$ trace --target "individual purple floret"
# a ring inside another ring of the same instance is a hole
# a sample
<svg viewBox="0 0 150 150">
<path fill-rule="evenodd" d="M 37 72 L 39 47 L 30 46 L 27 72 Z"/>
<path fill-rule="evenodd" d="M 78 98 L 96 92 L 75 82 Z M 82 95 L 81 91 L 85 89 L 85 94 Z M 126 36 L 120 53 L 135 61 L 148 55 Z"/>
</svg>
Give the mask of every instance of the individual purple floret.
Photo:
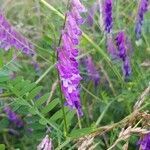
<svg viewBox="0 0 150 150">
<path fill-rule="evenodd" d="M 135 32 L 137 40 L 139 40 L 141 37 L 141 32 L 144 18 L 144 14 L 147 12 L 148 8 L 148 0 L 141 0 L 139 4 L 138 12 L 136 20 Z"/>
<path fill-rule="evenodd" d="M 86 60 L 86 66 L 88 74 L 90 78 L 93 82 L 96 87 L 98 85 L 100 81 L 100 77 L 98 71 L 97 72 L 96 68 L 94 64 L 91 56 L 88 56 Z"/>
<path fill-rule="evenodd" d="M 128 45 L 127 38 L 124 32 L 122 31 L 118 33 L 115 40 L 116 40 L 116 44 L 118 51 L 117 56 L 122 60 L 123 64 L 123 72 L 125 77 L 127 77 L 131 74 L 131 70 L 130 63 L 128 55 Z"/>
<path fill-rule="evenodd" d="M 85 7 L 81 4 L 80 0 L 71 0 L 71 4 L 72 8 L 76 8 L 78 11 L 79 12 L 81 13 L 86 11 Z"/>
<path fill-rule="evenodd" d="M 116 40 L 116 44 L 118 48 L 119 53 L 118 54 L 121 60 L 122 59 L 124 61 L 125 61 L 127 54 L 126 40 L 126 37 L 124 32 L 122 31 L 123 32 L 119 32 L 117 35 L 116 39 L 114 40 Z"/>
<path fill-rule="evenodd" d="M 24 37 L 12 27 L 12 26 L 7 20 L 1 12 L 0 13 L 0 48 L 5 49 L 6 51 L 13 47 L 18 50 L 20 50 L 27 55 L 33 56 L 34 54 L 34 50 L 33 50 L 34 48 L 32 44 Z"/>
<path fill-rule="evenodd" d="M 80 74 L 79 73 L 79 65 L 77 59 L 78 54 L 78 50 L 76 47 L 79 43 L 79 35 L 80 37 L 82 33 L 79 27 L 79 25 L 83 23 L 83 19 L 80 15 L 80 12 L 86 11 L 83 5 L 81 4 L 79 0 L 72 0 L 71 3 L 71 11 L 67 13 L 66 18 L 66 23 L 63 31 L 62 32 L 62 45 L 57 49 L 58 53 L 58 61 L 57 66 L 61 82 L 63 82 L 61 84 L 62 90 L 68 106 L 73 109 L 76 109 L 78 115 L 80 116 L 83 114 L 82 112 L 80 100 L 80 95 L 79 86 L 81 78 Z"/>
<path fill-rule="evenodd" d="M 113 25 L 113 19 L 112 14 L 113 4 L 112 0 L 104 0 L 103 7 L 103 16 L 104 20 L 105 30 L 107 33 L 110 33 L 111 30 Z"/>
<path fill-rule="evenodd" d="M 92 7 L 89 9 L 88 14 L 86 21 L 89 26 L 92 27 L 94 22 L 94 16 L 96 12 L 97 8 L 97 3 L 94 3 Z"/>
<path fill-rule="evenodd" d="M 142 138 L 144 139 L 140 139 L 138 142 L 138 145 L 140 145 L 140 150 L 150 150 L 150 133 L 146 135 Z"/>
<path fill-rule="evenodd" d="M 9 120 L 15 124 L 18 128 L 20 128 L 24 126 L 24 124 L 20 117 L 14 112 L 13 113 L 12 109 L 8 106 L 4 108 L 4 112 L 5 112 Z"/>
<path fill-rule="evenodd" d="M 47 134 L 44 139 L 42 141 L 37 147 L 37 150 L 51 150 L 52 148 L 52 141 Z"/>
</svg>

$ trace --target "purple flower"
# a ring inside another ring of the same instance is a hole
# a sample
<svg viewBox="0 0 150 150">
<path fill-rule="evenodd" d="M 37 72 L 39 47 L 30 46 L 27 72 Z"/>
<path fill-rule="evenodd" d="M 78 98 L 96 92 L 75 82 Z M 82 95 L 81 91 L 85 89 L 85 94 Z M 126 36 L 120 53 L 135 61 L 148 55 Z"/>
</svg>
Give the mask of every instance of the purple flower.
<svg viewBox="0 0 150 150">
<path fill-rule="evenodd" d="M 71 2 L 71 6 L 76 8 L 79 12 L 85 12 L 86 11 L 85 7 L 81 4 L 80 0 L 72 0 Z"/>
<path fill-rule="evenodd" d="M 138 145 L 140 145 L 141 150 L 150 150 L 150 133 L 146 135 L 145 135 L 143 139 L 141 139 L 138 141 Z"/>
<path fill-rule="evenodd" d="M 32 44 L 25 38 L 20 34 L 16 31 L 15 30 L 7 20 L 1 12 L 0 13 L 0 48 L 5 49 L 6 51 L 13 47 L 18 50 L 20 50 L 27 55 L 29 55 L 33 56 L 34 54 L 34 50 L 33 50 L 34 48 Z"/>
<path fill-rule="evenodd" d="M 124 32 L 122 31 L 118 33 L 115 40 L 116 40 L 116 44 L 118 51 L 117 56 L 122 60 L 123 64 L 123 72 L 125 76 L 126 77 L 127 77 L 131 74 L 131 70 L 130 63 L 128 55 L 128 44 L 129 46 L 128 42 L 129 43 L 127 38 Z"/>
<path fill-rule="evenodd" d="M 113 3 L 112 0 L 104 0 L 103 7 L 103 15 L 105 27 L 105 31 L 108 33 L 110 33 L 111 30 L 113 25 L 112 9 L 113 5 L 112 7 Z"/>
<path fill-rule="evenodd" d="M 97 8 L 97 3 L 93 3 L 95 4 L 89 9 L 88 14 L 86 21 L 87 23 L 90 27 L 93 26 L 94 20 L 94 16 L 96 12 Z"/>
<path fill-rule="evenodd" d="M 4 108 L 4 112 L 5 112 L 9 120 L 15 124 L 18 128 L 20 128 L 24 126 L 23 122 L 19 116 L 14 112 L 13 113 L 12 109 L 8 106 Z"/>
<path fill-rule="evenodd" d="M 91 56 L 88 56 L 86 60 L 86 66 L 88 74 L 90 78 L 90 80 L 92 80 L 93 81 L 95 86 L 97 86 L 98 85 L 100 81 L 100 77 L 98 71 L 97 72 L 96 68 L 94 64 Z"/>
<path fill-rule="evenodd" d="M 44 139 L 42 141 L 37 147 L 37 150 L 51 150 L 52 148 L 52 142 L 51 137 L 50 139 L 48 135 L 46 135 Z"/>
<path fill-rule="evenodd" d="M 79 35 L 80 37 L 82 33 L 79 27 L 79 25 L 83 23 L 83 20 L 81 16 L 80 17 L 80 12 L 86 11 L 83 5 L 81 4 L 79 0 L 72 0 L 71 3 L 71 11 L 67 13 L 66 18 L 66 22 L 64 30 L 62 32 L 62 45 L 57 49 L 58 53 L 58 60 L 57 67 L 59 74 L 61 82 L 61 85 L 62 91 L 69 107 L 73 109 L 76 109 L 78 115 L 80 116 L 83 114 L 82 111 L 80 101 L 80 93 L 79 88 L 80 80 L 82 79 L 79 73 L 79 65 L 77 59 L 78 54 L 78 50 L 76 47 L 79 43 Z"/>
<path fill-rule="evenodd" d="M 118 33 L 114 41 L 113 38 L 111 35 L 107 35 L 107 49 L 109 53 L 112 57 L 114 59 L 118 59 L 118 57 L 121 61 L 122 59 L 122 68 L 124 76 L 126 77 L 130 76 L 131 72 L 130 58 L 129 56 L 133 50 L 131 49 L 133 49 L 130 41 L 128 37 L 126 37 L 125 32 L 122 31 Z"/>
<path fill-rule="evenodd" d="M 144 14 L 147 12 L 148 8 L 148 0 L 141 0 L 139 4 L 138 12 L 136 21 L 135 32 L 137 40 L 141 38 L 141 34 L 142 26 L 144 18 Z"/>
<path fill-rule="evenodd" d="M 122 31 L 123 32 L 119 32 L 117 35 L 116 39 L 114 40 L 116 40 L 116 44 L 118 48 L 119 53 L 118 54 L 121 60 L 122 59 L 124 62 L 127 55 L 126 41 L 126 37 L 124 32 Z"/>
</svg>

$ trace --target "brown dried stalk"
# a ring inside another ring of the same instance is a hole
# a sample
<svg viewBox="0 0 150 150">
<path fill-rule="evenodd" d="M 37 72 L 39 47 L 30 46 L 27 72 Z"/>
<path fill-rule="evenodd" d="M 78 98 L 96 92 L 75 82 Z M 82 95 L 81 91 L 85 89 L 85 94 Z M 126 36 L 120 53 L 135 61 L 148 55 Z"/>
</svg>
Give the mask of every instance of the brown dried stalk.
<svg viewBox="0 0 150 150">
<path fill-rule="evenodd" d="M 46 104 L 47 106 L 49 104 L 54 93 L 58 84 L 58 78 L 52 85 L 49 97 Z"/>
<path fill-rule="evenodd" d="M 94 139 L 95 138 L 90 135 L 79 139 L 78 143 L 77 144 L 78 146 L 78 150 L 93 150 L 90 148 L 94 140 Z"/>
<path fill-rule="evenodd" d="M 119 135 L 118 138 L 111 147 L 106 150 L 110 150 L 114 148 L 119 142 L 123 140 L 123 141 L 128 141 L 129 137 L 130 139 L 131 134 L 135 133 L 140 134 L 146 134 L 150 132 L 150 131 L 148 131 L 145 129 L 139 128 L 141 127 L 133 128 L 130 126 L 126 129 L 122 129 L 122 130 Z M 126 144 L 124 148 L 126 148 L 127 150 L 127 145 Z M 125 143 L 127 144 L 129 142 Z"/>
<path fill-rule="evenodd" d="M 149 86 L 144 90 L 138 99 L 134 106 L 134 111 L 138 110 L 144 102 L 145 98 L 149 95 L 147 94 L 150 94 L 150 83 L 149 81 Z"/>
</svg>

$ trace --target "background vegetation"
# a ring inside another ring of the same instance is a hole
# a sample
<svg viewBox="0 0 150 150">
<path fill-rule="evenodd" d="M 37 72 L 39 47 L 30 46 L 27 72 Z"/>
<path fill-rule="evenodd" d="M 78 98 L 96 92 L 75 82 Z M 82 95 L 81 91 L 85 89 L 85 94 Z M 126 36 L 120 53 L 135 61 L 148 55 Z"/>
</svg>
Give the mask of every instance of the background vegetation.
<svg viewBox="0 0 150 150">
<path fill-rule="evenodd" d="M 67 11 L 67 4 L 66 0 L 47 0 L 47 4 L 39 0 L 0 0 L 0 7 L 14 27 L 31 41 L 35 47 L 36 54 L 33 58 L 25 56 L 21 52 L 14 49 L 7 51 L 0 49 L 0 137 L 0 144 L 4 144 L 8 150 L 14 149 L 27 150 L 36 149 L 37 146 L 45 136 L 47 134 L 51 137 L 54 149 L 59 150 L 59 149 L 70 150 L 79 148 L 84 145 L 97 150 L 103 150 L 107 149 L 113 145 L 117 139 L 122 129 L 126 130 L 130 126 L 132 128 L 141 127 L 138 131 L 131 134 L 130 138 L 124 138 L 116 143 L 115 150 L 122 150 L 124 145 L 129 142 L 128 150 L 135 150 L 137 147 L 137 142 L 142 132 L 141 129 L 145 129 L 149 130 L 149 125 L 147 117 L 149 116 L 150 101 L 149 92 L 144 95 L 144 99 L 141 95 L 150 85 L 150 21 L 150 12 L 146 13 L 143 26 L 142 39 L 136 42 L 134 30 L 138 4 L 138 0 L 116 0 L 114 3 L 113 15 L 114 19 L 114 27 L 113 32 L 114 36 L 120 29 L 125 31 L 132 43 L 132 50 L 129 55 L 131 59 L 132 73 L 130 77 L 124 82 L 120 62 L 116 60 L 111 60 L 111 67 L 106 60 L 111 58 L 106 49 L 106 41 L 104 33 L 101 27 L 101 22 L 98 10 L 94 18 L 94 24 L 91 28 L 85 23 L 82 27 L 83 32 L 89 37 L 83 36 L 79 47 L 80 51 L 80 60 L 89 54 L 91 55 L 100 75 L 100 83 L 96 88 L 89 79 L 84 67 L 80 65 L 81 74 L 83 78 L 81 85 L 81 99 L 84 115 L 79 121 L 75 113 L 71 111 L 64 105 L 64 109 L 67 122 L 67 133 L 64 129 L 64 117 L 62 112 L 61 95 L 58 82 L 57 71 L 55 67 L 56 59 L 56 48 L 58 44 L 61 32 L 64 22 L 59 13 L 49 8 L 50 4 L 56 10 L 63 14 Z M 16 113 L 20 115 L 24 123 L 24 128 L 17 128 L 12 122 L 11 124 L 3 110 L 6 105 L 9 105 Z M 90 8 L 93 4 L 95 0 L 83 0 L 84 7 Z M 137 101 L 143 98 L 144 102 L 140 105 L 139 109 L 135 111 L 134 107 Z M 87 14 L 82 14 L 86 18 Z M 82 124 L 80 129 L 79 122 Z M 12 133 L 10 129 L 14 131 Z"/>
</svg>

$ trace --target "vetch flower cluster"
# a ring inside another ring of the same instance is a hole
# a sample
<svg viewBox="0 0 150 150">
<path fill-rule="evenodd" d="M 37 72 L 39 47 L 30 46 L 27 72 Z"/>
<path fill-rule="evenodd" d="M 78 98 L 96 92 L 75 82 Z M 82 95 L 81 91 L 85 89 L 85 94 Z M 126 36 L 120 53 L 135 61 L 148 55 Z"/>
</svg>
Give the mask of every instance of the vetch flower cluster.
<svg viewBox="0 0 150 150">
<path fill-rule="evenodd" d="M 80 95 L 79 86 L 81 78 L 81 77 L 79 73 L 79 65 L 77 60 L 78 52 L 77 46 L 79 43 L 79 37 L 80 37 L 82 33 L 80 28 L 78 27 L 83 23 L 83 19 L 80 15 L 80 13 L 85 11 L 85 9 L 83 5 L 81 4 L 79 0 L 72 0 L 71 3 L 71 11 L 66 14 L 66 21 L 64 29 L 62 32 L 62 39 L 61 37 L 62 42 L 61 46 L 57 49 L 58 53 L 58 61 L 57 66 L 61 82 L 61 85 L 62 91 L 69 107 L 73 109 L 76 109 L 78 115 L 80 116 L 83 114 L 82 112 L 80 100 Z"/>
<path fill-rule="evenodd" d="M 44 139 L 42 141 L 37 147 L 37 150 L 51 150 L 52 148 L 52 141 L 47 134 Z"/>
<path fill-rule="evenodd" d="M 139 40 L 141 37 L 141 33 L 144 17 L 144 16 L 148 9 L 148 0 L 141 0 L 139 4 L 138 12 L 136 21 L 135 32 L 137 40 Z"/>
<path fill-rule="evenodd" d="M 104 0 L 103 5 L 103 16 L 105 28 L 105 30 L 107 33 L 111 33 L 110 32 L 113 26 L 113 20 L 112 13 L 113 5 L 113 1 L 111 0 Z"/>
<path fill-rule="evenodd" d="M 27 55 L 29 55 L 33 56 L 35 52 L 34 53 L 34 48 L 32 44 L 29 42 L 28 41 L 28 40 L 15 30 L 12 26 L 7 20 L 4 15 L 0 12 L 0 48 L 5 49 L 6 51 L 13 47 L 14 48 L 18 50 L 20 50 Z"/>
<path fill-rule="evenodd" d="M 127 56 L 126 40 L 126 37 L 124 32 L 122 31 L 118 33 L 116 38 L 115 41 L 116 39 L 116 44 L 118 48 L 118 53 L 119 51 L 118 55 L 124 62 Z"/>
<path fill-rule="evenodd" d="M 8 106 L 4 108 L 4 112 L 5 112 L 9 120 L 15 124 L 18 128 L 20 128 L 24 126 L 23 122 L 19 116 L 14 112 L 13 113 L 12 109 Z"/>
<path fill-rule="evenodd" d="M 123 62 L 123 68 L 124 76 L 127 77 L 131 74 L 130 60 L 129 59 L 128 54 L 127 39 L 127 38 L 124 32 L 122 31 L 118 33 L 116 39 L 115 38 L 116 42 L 116 43 L 118 50 L 118 56 Z"/>
<path fill-rule="evenodd" d="M 112 36 L 107 36 L 107 49 L 110 54 L 111 55 L 113 59 L 120 59 L 123 63 L 122 67 L 123 73 L 125 77 L 129 77 L 131 73 L 130 57 L 129 56 L 130 52 L 132 48 L 131 43 L 125 34 L 125 32 L 124 31 L 120 31 L 117 35 L 115 39 L 115 41 Z"/>
</svg>

